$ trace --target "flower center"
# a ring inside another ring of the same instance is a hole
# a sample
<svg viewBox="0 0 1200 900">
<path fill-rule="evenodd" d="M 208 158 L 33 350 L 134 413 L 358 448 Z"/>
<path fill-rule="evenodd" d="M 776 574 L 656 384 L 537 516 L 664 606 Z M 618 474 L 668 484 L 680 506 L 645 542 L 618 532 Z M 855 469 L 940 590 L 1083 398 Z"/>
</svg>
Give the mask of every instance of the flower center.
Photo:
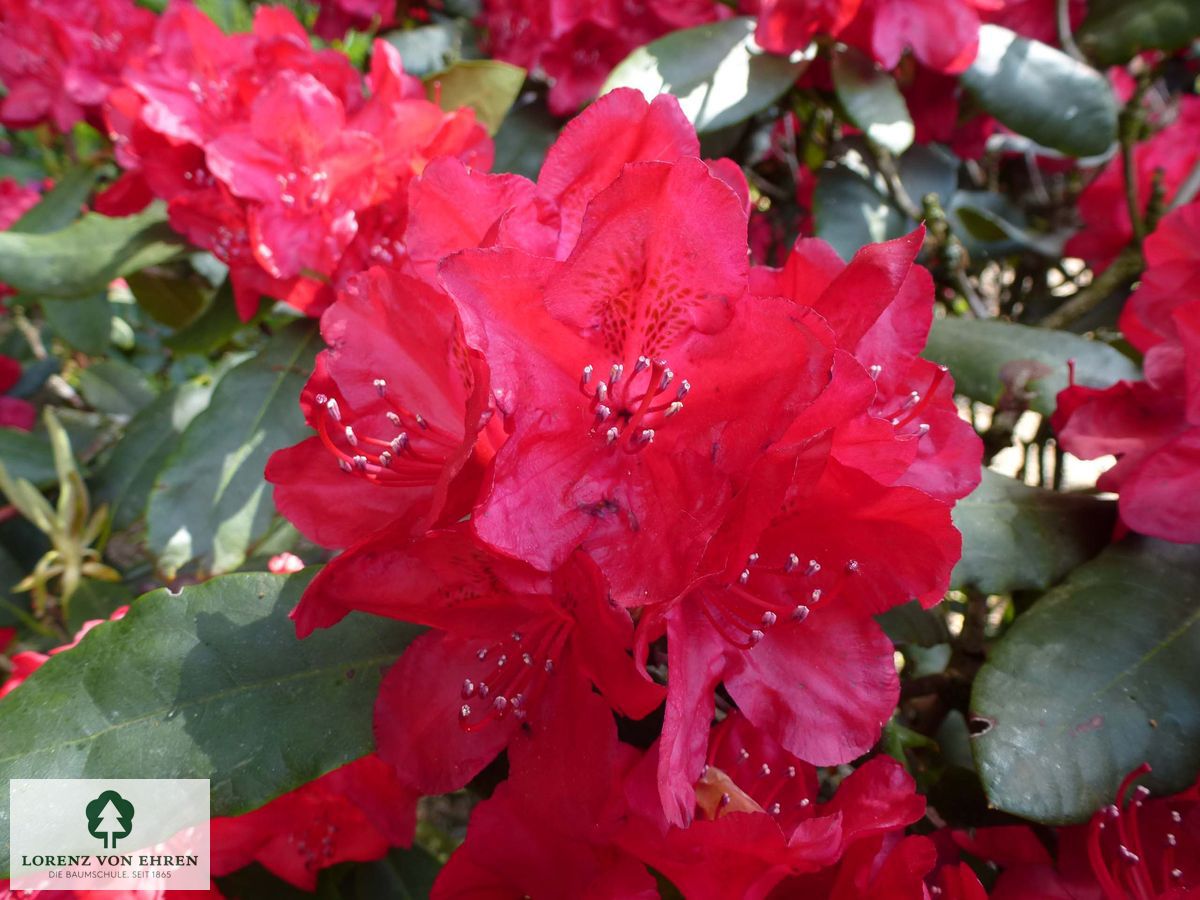
<svg viewBox="0 0 1200 900">
<path fill-rule="evenodd" d="M 918 421 L 928 407 L 948 371 L 947 367 L 938 365 L 925 392 L 912 391 L 889 411 L 885 410 L 886 402 L 875 411 L 876 415 L 888 420 L 899 433 L 908 437 L 921 437 L 930 430 L 929 424 Z M 878 377 L 883 368 L 878 365 L 872 365 L 868 370 L 873 379 Z"/>
<path fill-rule="evenodd" d="M 757 645 L 771 628 L 781 621 L 804 622 L 815 606 L 837 595 L 846 579 L 860 573 L 861 567 L 857 560 L 849 559 L 839 566 L 826 566 L 814 559 L 805 560 L 794 552 L 776 564 L 765 564 L 757 552 L 750 555 L 744 568 L 730 581 L 706 586 L 698 590 L 700 608 L 718 633 L 737 648 L 747 650 Z"/>
<path fill-rule="evenodd" d="M 628 452 L 640 451 L 653 442 L 656 434 L 668 420 L 683 410 L 683 400 L 692 387 L 685 378 L 676 383 L 675 374 L 664 360 L 653 360 L 645 356 L 641 356 L 627 375 L 625 364 L 612 364 L 607 378 L 600 379 L 591 363 L 583 368 L 580 380 L 580 390 L 588 399 L 595 417 L 589 433 L 603 436 L 607 445 L 615 445 Z"/>
<path fill-rule="evenodd" d="M 514 631 L 505 639 L 480 648 L 475 655 L 480 665 L 464 677 L 460 694 L 462 702 L 459 712 L 460 727 L 469 732 L 477 731 L 491 722 L 502 720 L 510 714 L 519 720 L 524 720 L 530 707 L 555 669 L 556 661 L 573 625 L 570 619 L 555 617 L 544 621 L 528 631 Z"/>
<path fill-rule="evenodd" d="M 370 414 L 358 416 L 348 406 L 345 410 L 336 398 L 320 393 L 313 398 L 323 410 L 316 428 L 323 444 L 334 457 L 343 471 L 383 486 L 416 486 L 436 483 L 449 457 L 461 442 L 455 436 L 431 423 L 421 415 L 411 411 L 389 392 L 385 379 L 375 378 L 372 384 L 380 400 Z"/>
<path fill-rule="evenodd" d="M 1172 829 L 1165 834 L 1161 850 L 1160 872 L 1157 880 L 1142 841 L 1143 833 L 1138 821 L 1139 812 L 1150 792 L 1143 785 L 1129 790 L 1134 781 L 1150 771 L 1149 764 L 1143 764 L 1124 779 L 1118 790 L 1116 802 L 1097 813 L 1089 824 L 1088 841 L 1089 861 L 1107 900 L 1150 900 L 1171 895 L 1173 890 L 1182 887 L 1183 871 L 1176 866 L 1175 851 L 1178 838 Z M 1176 809 L 1170 814 L 1173 825 L 1182 824 L 1182 815 Z"/>
</svg>

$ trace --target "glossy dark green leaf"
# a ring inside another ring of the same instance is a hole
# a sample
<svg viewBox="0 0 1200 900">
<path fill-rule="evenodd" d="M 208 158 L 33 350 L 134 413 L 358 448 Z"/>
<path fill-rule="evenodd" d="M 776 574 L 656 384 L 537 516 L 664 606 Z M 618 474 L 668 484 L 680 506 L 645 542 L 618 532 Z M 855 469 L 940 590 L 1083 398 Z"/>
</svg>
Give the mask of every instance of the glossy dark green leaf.
<svg viewBox="0 0 1200 900">
<path fill-rule="evenodd" d="M 194 418 L 208 405 L 214 386 L 210 378 L 184 382 L 166 391 L 138 413 L 130 422 L 102 468 L 96 474 L 93 484 L 95 501 L 110 504 L 113 527 L 118 530 L 129 528 L 145 515 L 152 488 L 159 472 L 177 446 L 181 435 Z"/>
<path fill-rule="evenodd" d="M 230 283 L 227 279 L 219 288 L 196 317 L 174 334 L 164 339 L 164 344 L 176 353 L 185 354 L 208 354 L 222 347 L 245 324 L 239 318 Z"/>
<path fill-rule="evenodd" d="M 893 608 L 875 617 L 889 638 L 896 644 L 908 644 L 920 647 L 932 647 L 949 642 L 950 637 L 944 618 L 935 611 L 923 609 L 917 600 Z"/>
<path fill-rule="evenodd" d="M 531 179 L 536 179 L 549 148 L 556 140 L 561 123 L 549 113 L 544 104 L 535 101 L 527 102 L 524 97 L 506 118 L 495 136 L 495 158 L 492 171 L 519 174 Z"/>
<path fill-rule="evenodd" d="M 174 594 L 162 589 L 138 599 L 124 619 L 96 627 L 74 649 L 54 656 L 0 704 L 0 778 L 210 778 L 212 815 L 227 816 L 246 812 L 374 749 L 370 716 L 382 673 L 418 631 L 403 623 L 355 615 L 300 642 L 288 615 L 314 570 L 288 577 L 248 572 L 217 578 Z M 7 792 L 0 799 L 0 873 L 7 871 Z"/>
<path fill-rule="evenodd" d="M 53 188 L 44 194 L 38 204 L 25 212 L 8 230 L 26 234 L 45 234 L 64 228 L 81 216 L 83 209 L 99 176 L 98 170 L 88 167 L 81 166 L 71 170 L 56 182 Z"/>
<path fill-rule="evenodd" d="M 1119 380 L 1141 378 L 1138 366 L 1113 347 L 1069 333 L 999 321 L 948 318 L 935 320 L 924 355 L 927 359 L 947 365 L 955 379 L 957 391 L 972 399 L 994 405 L 1007 393 L 1020 392 L 1021 401 L 1037 412 L 1050 415 L 1055 407 L 1057 393 L 1068 385 L 1068 360 L 1075 360 L 1076 383 L 1096 387 L 1107 387 Z"/>
<path fill-rule="evenodd" d="M 28 433 L 9 428 L 0 428 L 0 458 L 12 478 L 26 480 L 40 487 L 46 487 L 56 482 L 56 475 L 49 443 L 44 434 Z"/>
<path fill-rule="evenodd" d="M 814 212 L 815 234 L 829 243 L 847 261 L 863 246 L 869 243 L 885 241 L 903 235 L 911 221 L 887 199 L 877 176 L 870 177 L 841 165 L 824 169 L 818 174 L 814 195 Z"/>
<path fill-rule="evenodd" d="M 497 60 L 465 60 L 457 63 L 447 69 L 428 76 L 424 79 L 429 96 L 447 110 L 454 110 L 465 106 L 474 109 L 477 117 L 490 134 L 495 134 L 520 92 L 525 80 L 525 69 Z"/>
<path fill-rule="evenodd" d="M 156 396 L 156 391 L 144 373 L 130 364 L 115 358 L 96 362 L 79 373 L 79 389 L 85 400 L 95 409 L 109 415 L 132 417 L 151 402 Z"/>
<path fill-rule="evenodd" d="M 1103 75 L 1089 66 L 1046 44 L 1020 37 L 1011 30 L 987 23 L 980 29 L 979 52 L 975 61 L 961 76 L 962 83 L 983 108 L 1006 126 L 1044 146 L 1076 157 L 1103 155 L 1117 138 L 1117 107 L 1111 88 Z"/>
<path fill-rule="evenodd" d="M 71 349 L 91 355 L 103 355 L 110 347 L 112 332 L 112 311 L 106 288 L 82 298 L 60 299 L 43 299 L 40 305 L 46 321 L 53 333 L 67 344 Z"/>
<path fill-rule="evenodd" d="M 10 231 L 0 232 L 0 280 L 30 296 L 68 299 L 89 296 L 103 289 L 113 279 L 172 258 L 182 250 L 183 244 L 167 224 L 164 207 L 156 204 L 142 213 L 122 218 L 110 218 L 91 212 L 61 230 L 43 234 L 26 234 Z"/>
<path fill-rule="evenodd" d="M 601 89 L 601 94 L 619 87 L 639 89 L 648 99 L 665 92 L 677 97 L 685 114 L 700 132 L 713 131 L 739 122 L 766 108 L 791 87 L 807 65 L 807 59 L 791 59 L 764 53 L 753 40 L 755 20 L 749 17 L 735 17 L 720 22 L 675 31 L 634 51 L 614 69 Z"/>
<path fill-rule="evenodd" d="M 308 435 L 297 400 L 310 372 L 319 341 L 314 323 L 297 322 L 275 336 L 257 355 L 235 367 L 221 379 L 206 409 L 187 426 L 177 448 L 157 478 L 148 509 L 149 545 L 158 558 L 160 570 L 170 574 L 192 559 L 201 559 L 203 567 L 217 573 L 231 571 L 243 562 L 254 541 L 267 531 L 274 513 L 269 486 L 262 477 L 270 453 L 297 442 Z"/>
<path fill-rule="evenodd" d="M 176 329 L 184 327 L 197 318 L 206 306 L 206 295 L 195 282 L 184 278 L 147 272 L 136 272 L 126 276 L 129 287 L 139 306 L 157 321 Z"/>
<path fill-rule="evenodd" d="M 418 77 L 427 76 L 445 68 L 461 55 L 463 39 L 463 25 L 457 19 L 437 22 L 415 28 L 391 31 L 381 37 L 400 51 L 405 72 Z"/>
<path fill-rule="evenodd" d="M 1116 503 L 1093 495 L 1061 493 L 1033 487 L 986 469 L 980 487 L 956 504 L 952 518 L 963 536 L 963 556 L 952 574 L 953 587 L 972 586 L 986 593 L 997 594 L 1019 590 L 1048 588 L 1101 551 L 1108 544 L 1116 518 Z"/>
<path fill-rule="evenodd" d="M 1098 66 L 1120 65 L 1146 50 L 1174 51 L 1185 47 L 1200 36 L 1200 4 L 1192 0 L 1138 0 L 1134 3 L 1123 0 L 1089 0 L 1087 16 L 1075 36 L 1077 43 Z"/>
<path fill-rule="evenodd" d="M 903 97 L 892 74 L 877 67 L 869 57 L 854 48 L 838 46 L 831 55 L 831 73 L 836 94 L 850 121 L 865 133 L 868 138 L 898 156 L 911 146 L 915 133 L 914 125 Z"/>
<path fill-rule="evenodd" d="M 1135 538 L 1114 546 L 1075 571 L 1066 582 L 1040 599 L 990 651 L 988 663 L 979 671 L 971 701 L 978 733 L 974 740 L 975 759 L 992 806 L 1036 821 L 1054 824 L 1082 821 L 1114 798 L 1122 777 L 1146 761 L 1154 768 L 1147 785 L 1158 792 L 1176 792 L 1193 783 L 1200 768 L 1200 556 L 1200 547 Z"/>
</svg>

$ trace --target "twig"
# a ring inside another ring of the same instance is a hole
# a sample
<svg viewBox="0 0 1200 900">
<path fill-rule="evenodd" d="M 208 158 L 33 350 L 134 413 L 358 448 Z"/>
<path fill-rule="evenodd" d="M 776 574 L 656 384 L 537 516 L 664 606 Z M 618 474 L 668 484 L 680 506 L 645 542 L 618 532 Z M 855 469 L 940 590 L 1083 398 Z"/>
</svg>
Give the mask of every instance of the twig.
<svg viewBox="0 0 1200 900">
<path fill-rule="evenodd" d="M 1073 38 L 1070 21 L 1070 6 L 1071 0 L 1056 0 L 1056 16 L 1058 36 L 1062 49 L 1076 60 L 1087 62 L 1083 54 Z"/>
<path fill-rule="evenodd" d="M 1061 328 L 1075 321 L 1096 307 L 1108 297 L 1122 284 L 1136 277 L 1142 270 L 1144 263 L 1139 247 L 1131 245 L 1124 250 L 1103 273 L 1098 276 L 1086 287 L 1080 290 L 1067 301 L 1045 317 L 1039 324 L 1042 327 L 1055 329 Z"/>
</svg>

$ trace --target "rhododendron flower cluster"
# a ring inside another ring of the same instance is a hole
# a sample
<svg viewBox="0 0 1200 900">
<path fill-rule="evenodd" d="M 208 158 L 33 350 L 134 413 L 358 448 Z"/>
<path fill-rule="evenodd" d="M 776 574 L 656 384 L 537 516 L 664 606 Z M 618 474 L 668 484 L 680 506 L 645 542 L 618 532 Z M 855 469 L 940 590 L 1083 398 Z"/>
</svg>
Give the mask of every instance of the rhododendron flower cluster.
<svg viewBox="0 0 1200 900">
<path fill-rule="evenodd" d="M 871 747 L 897 698 L 891 645 L 871 616 L 911 599 L 937 603 L 959 552 L 950 507 L 978 481 L 979 440 L 955 412 L 945 369 L 918 359 L 932 315 L 930 278 L 914 261 L 922 234 L 865 249 L 846 265 L 823 242 L 801 241 L 782 270 L 748 267 L 746 186 L 736 168 L 699 159 L 695 136 L 673 100 L 617 90 L 579 117 L 550 152 L 537 182 L 473 172 L 454 160 L 432 165 L 413 182 L 408 271 L 371 270 L 353 280 L 321 318 L 326 344 L 301 402 L 314 436 L 273 458 L 267 470 L 280 509 L 313 541 L 344 549 L 310 585 L 294 614 L 301 636 L 359 610 L 431 626 L 388 673 L 375 711 L 380 753 L 414 789 L 438 794 L 463 786 L 528 727 L 562 727 L 600 701 L 584 698 L 592 684 L 612 710 L 639 720 L 665 700 L 665 718 L 644 808 L 652 820 L 686 829 L 701 804 L 715 688 L 721 683 L 763 740 L 800 764 L 846 763 Z M 451 187 L 475 227 L 468 230 L 432 203 Z"/>
<path fill-rule="evenodd" d="M 1114 453 L 1119 462 L 1100 477 L 1099 487 L 1119 493 L 1121 519 L 1131 530 L 1182 543 L 1200 542 L 1200 375 L 1200 255 L 1194 238 L 1200 225 L 1200 203 L 1192 203 L 1169 214 L 1144 244 L 1148 267 L 1140 287 L 1125 305 L 1120 324 L 1129 341 L 1144 354 L 1145 381 L 1122 381 L 1104 390 L 1073 385 L 1060 394 L 1054 423 L 1064 447 L 1085 460 Z"/>
<path fill-rule="evenodd" d="M 345 56 L 333 50 L 313 50 L 307 33 L 291 13 L 281 8 L 258 7 L 250 34 L 227 35 L 195 8 L 177 2 L 159 18 L 151 46 L 126 67 L 122 85 L 111 94 L 105 108 L 106 121 L 125 175 L 98 200 L 101 210 L 113 215 L 134 212 L 155 196 L 168 201 L 171 225 L 229 266 L 239 313 L 246 320 L 256 312 L 261 294 L 280 299 L 309 314 L 318 314 L 350 275 L 373 263 L 393 264 L 406 252 L 402 242 L 408 183 L 435 155 L 459 156 L 482 170 L 491 165 L 492 143 L 469 109 L 446 113 L 427 98 L 422 83 L 404 73 L 398 52 L 384 41 L 376 41 L 366 82 Z"/>
</svg>

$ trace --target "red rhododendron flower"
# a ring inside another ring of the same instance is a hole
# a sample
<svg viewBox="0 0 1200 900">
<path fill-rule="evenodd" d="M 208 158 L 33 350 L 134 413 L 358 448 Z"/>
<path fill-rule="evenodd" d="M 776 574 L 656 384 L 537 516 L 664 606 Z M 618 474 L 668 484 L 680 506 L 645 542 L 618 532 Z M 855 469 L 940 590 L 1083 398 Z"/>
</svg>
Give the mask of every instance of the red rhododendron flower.
<svg viewBox="0 0 1200 900">
<path fill-rule="evenodd" d="M 1059 46 L 1059 32 L 1057 18 L 1058 0 L 1005 0 L 1002 7 L 985 11 L 983 17 L 985 21 L 1006 27 L 1024 37 L 1040 41 L 1053 46 Z M 1069 22 L 1073 32 L 1082 22 L 1087 10 L 1086 0 L 1069 0 Z"/>
<path fill-rule="evenodd" d="M 830 802 L 818 803 L 817 770 L 783 750 L 762 732 L 754 729 L 741 714 L 733 713 L 712 729 L 704 769 L 696 785 L 697 815 L 688 828 L 666 827 L 656 785 L 656 752 L 652 749 L 631 775 L 627 788 L 633 815 L 620 844 L 667 877 L 690 899 L 761 896 L 789 875 L 815 871 L 835 863 L 853 841 L 878 833 L 899 829 L 923 817 L 925 803 L 900 765 L 887 757 L 873 758 L 845 779 Z"/>
<path fill-rule="evenodd" d="M 1200 220 L 1200 204 L 1191 204 L 1168 215 L 1144 245 L 1148 266 L 1142 285 L 1129 299 L 1119 322 L 1129 341 L 1144 353 L 1144 382 L 1122 381 L 1104 390 L 1074 385 L 1060 393 L 1053 422 L 1064 448 L 1085 460 L 1115 453 L 1119 462 L 1098 479 L 1100 489 L 1118 492 L 1121 521 L 1141 533 L 1185 543 L 1200 541 L 1200 376 L 1200 258 L 1193 239 Z"/>
<path fill-rule="evenodd" d="M 633 630 L 630 614 L 610 604 L 606 585 L 594 562 L 578 553 L 551 576 L 540 573 L 523 563 L 490 553 L 462 526 L 403 545 L 388 535 L 350 549 L 321 572 L 296 612 L 302 627 L 310 604 L 339 602 L 367 612 L 439 628 L 415 640 L 384 680 L 376 710 L 376 729 L 381 755 L 396 766 L 399 776 L 429 794 L 460 788 L 504 747 L 521 723 L 570 713 L 548 705 L 555 679 L 582 677 L 597 685 L 612 706 L 637 719 L 661 703 L 662 689 L 641 679 L 629 653 Z"/>
<path fill-rule="evenodd" d="M 973 62 L 977 53 L 981 11 L 999 8 L 1004 0 L 863 0 L 855 18 L 839 35 L 839 39 L 866 52 L 886 69 L 894 69 L 906 51 L 910 51 L 920 63 L 934 71 L 949 74 L 961 73 Z"/>
<path fill-rule="evenodd" d="M 746 298 L 746 220 L 740 198 L 697 159 L 676 164 L 643 163 L 630 166 L 589 205 L 578 243 L 568 260 L 557 264 L 513 250 L 476 251 L 459 255 L 443 267 L 443 280 L 464 312 L 469 341 L 485 350 L 504 413 L 511 409 L 514 432 L 497 454 L 491 494 L 471 521 L 479 536 L 496 547 L 550 571 L 580 545 L 604 568 L 619 602 L 630 605 L 666 600 L 684 586 L 733 489 L 734 478 L 822 387 L 830 356 L 821 336 L 781 303 Z M 753 358 L 731 356 L 737 346 L 758 346 Z"/>
<path fill-rule="evenodd" d="M 0 353 L 0 428 L 11 428 L 23 431 L 31 431 L 36 420 L 36 410 L 31 404 L 19 398 L 4 396 L 20 379 L 22 370 L 19 361 Z"/>
<path fill-rule="evenodd" d="M 758 18 L 755 36 L 757 43 L 769 52 L 785 55 L 805 48 L 817 34 L 834 36 L 839 34 L 854 18 L 863 0 L 761 0 L 757 3 L 743 4 L 745 11 L 757 14 Z"/>
<path fill-rule="evenodd" d="M 29 127 L 47 121 L 63 132 L 87 115 L 95 112 L 118 82 L 123 64 L 146 45 L 156 22 L 154 14 L 129 0 L 3 0 L 0 4 L 0 82 L 8 89 L 0 105 L 0 122 L 9 127 Z"/>
<path fill-rule="evenodd" d="M 319 13 L 313 28 L 315 34 L 328 40 L 333 40 L 343 37 L 350 29 L 365 30 L 371 29 L 385 30 L 396 24 L 397 0 L 319 0 Z"/>
<path fill-rule="evenodd" d="M 436 899 L 464 897 L 543 897 L 553 900 L 573 898 L 658 898 L 655 880 L 637 860 L 619 847 L 616 841 L 626 815 L 622 781 L 639 756 L 632 748 L 619 743 L 610 711 L 583 681 L 567 676 L 554 685 L 556 716 L 542 718 L 517 735 L 509 749 L 510 777 L 473 810 L 465 840 L 439 874 L 431 896 Z"/>
<path fill-rule="evenodd" d="M 220 877 L 256 861 L 286 881 L 304 890 L 315 890 L 319 870 L 345 861 L 368 861 L 382 858 L 392 846 L 411 846 L 415 826 L 417 794 L 399 783 L 390 767 L 373 755 L 354 761 L 271 801 L 257 810 L 237 817 L 221 817 L 211 820 L 212 873 Z"/>
<path fill-rule="evenodd" d="M 1087 825 L 1058 829 L 1058 860 L 1055 864 L 1044 851 L 1040 858 L 1030 854 L 1012 860 L 996 856 L 994 841 L 984 846 L 967 845 L 976 855 L 1006 864 L 991 896 L 998 900 L 1182 900 L 1200 888 L 1200 783 L 1177 795 L 1151 798 L 1146 788 L 1132 784 L 1150 770 L 1145 764 L 1128 775 L 1117 792 L 1116 803 L 1098 811 Z"/>
<path fill-rule="evenodd" d="M 275 504 L 307 537 L 328 547 L 346 547 L 390 526 L 399 527 L 398 541 L 423 531 L 444 515 L 452 522 L 470 510 L 477 489 L 478 467 L 463 474 L 488 419 L 488 372 L 479 355 L 466 347 L 453 305 L 434 289 L 408 276 L 376 267 L 354 280 L 322 318 L 322 333 L 330 348 L 322 352 L 300 401 L 306 419 L 318 435 L 272 456 L 265 477 L 276 485 Z M 465 492 L 454 489 L 460 472 L 469 482 Z M 301 624 L 302 635 L 314 626 Z M 487 459 L 486 442 L 479 451 Z"/>
<path fill-rule="evenodd" d="M 25 651 L 13 655 L 10 660 L 13 667 L 5 681 L 0 684 L 0 699 L 12 692 L 52 656 L 73 649 L 89 631 L 107 621 L 115 621 L 123 618 L 128 610 L 128 606 L 122 606 L 115 610 L 107 620 L 99 619 L 86 621 L 75 634 L 70 642 L 43 653 L 32 651 Z"/>
<path fill-rule="evenodd" d="M 707 0 L 609 0 L 590 4 L 572 0 L 553 0 L 549 4 L 523 0 L 484 0 L 481 22 L 487 33 L 487 48 L 492 56 L 543 74 L 553 83 L 549 96 L 550 111 L 563 116 L 574 112 L 585 102 L 593 98 L 612 69 L 634 49 L 676 29 L 695 26 L 727 16 L 729 10 Z"/>
<path fill-rule="evenodd" d="M 1064 251 L 1069 255 L 1082 257 L 1098 271 L 1102 271 L 1133 238 L 1126 193 L 1122 159 L 1118 154 L 1079 196 L 1078 209 L 1083 228 L 1068 240 Z M 1138 143 L 1133 150 L 1139 204 L 1143 215 L 1151 198 L 1151 191 L 1157 172 L 1165 203 L 1170 203 L 1179 187 L 1200 159 L 1200 98 L 1185 95 L 1181 101 L 1177 119 L 1148 140 Z"/>
</svg>

